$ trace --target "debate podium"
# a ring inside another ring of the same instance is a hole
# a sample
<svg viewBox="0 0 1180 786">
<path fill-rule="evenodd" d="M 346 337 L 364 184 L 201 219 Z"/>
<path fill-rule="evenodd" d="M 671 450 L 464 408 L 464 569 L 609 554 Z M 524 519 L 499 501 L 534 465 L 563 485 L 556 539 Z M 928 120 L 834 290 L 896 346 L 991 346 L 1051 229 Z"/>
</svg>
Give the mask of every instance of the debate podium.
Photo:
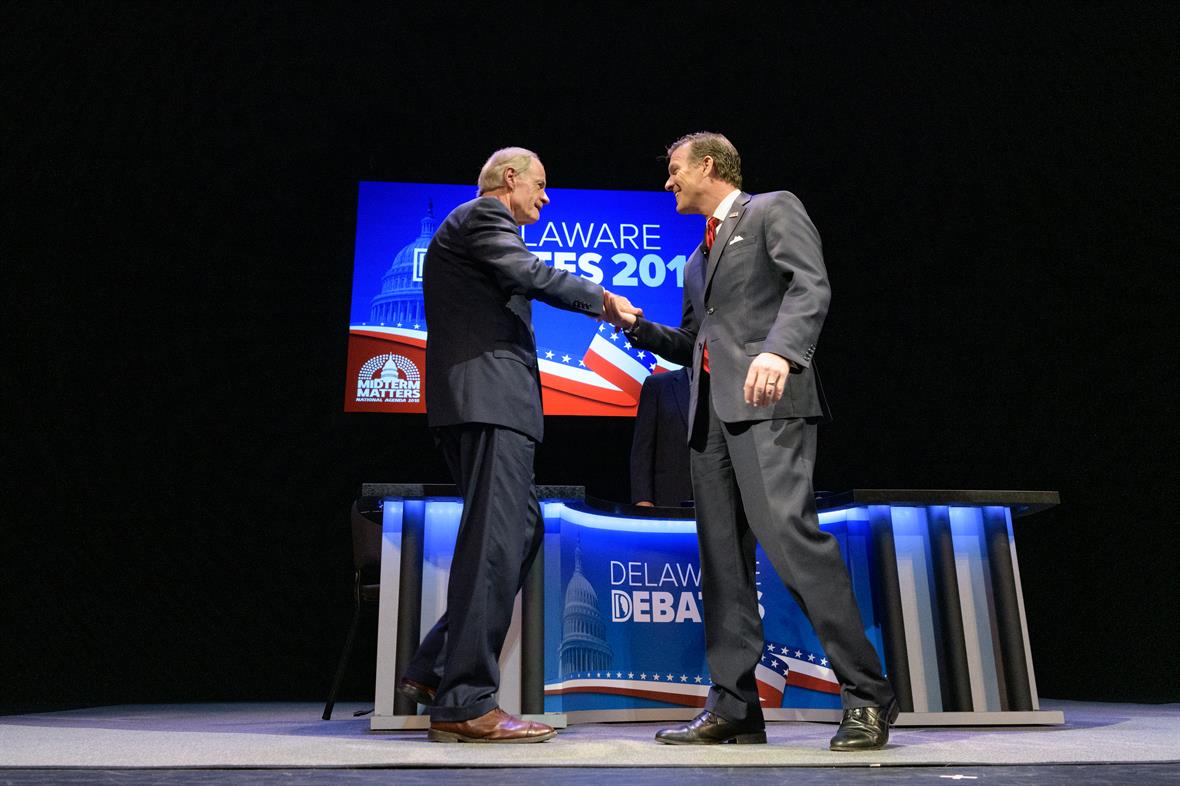
<svg viewBox="0 0 1180 786">
<path fill-rule="evenodd" d="M 1049 491 L 859 489 L 817 496 L 821 527 L 839 541 L 869 640 L 878 651 L 903 709 L 897 725 L 1039 725 L 1064 723 L 1062 712 L 1040 710 L 1021 588 L 1012 522 L 1060 503 L 1058 493 Z M 501 659 L 501 707 L 558 726 L 579 722 L 684 720 L 698 713 L 709 685 L 700 615 L 699 570 L 692 508 L 643 508 L 586 498 L 580 486 L 543 486 L 538 488 L 546 531 L 544 547 L 518 599 Z M 412 702 L 396 693 L 397 679 L 422 636 L 444 609 L 451 554 L 463 506 L 452 485 L 364 484 L 362 495 L 383 497 L 382 567 L 373 730 L 425 728 L 429 722 Z M 839 688 L 811 627 L 764 558 L 759 559 L 759 594 L 767 643 L 757 674 L 766 720 L 839 721 Z"/>
</svg>

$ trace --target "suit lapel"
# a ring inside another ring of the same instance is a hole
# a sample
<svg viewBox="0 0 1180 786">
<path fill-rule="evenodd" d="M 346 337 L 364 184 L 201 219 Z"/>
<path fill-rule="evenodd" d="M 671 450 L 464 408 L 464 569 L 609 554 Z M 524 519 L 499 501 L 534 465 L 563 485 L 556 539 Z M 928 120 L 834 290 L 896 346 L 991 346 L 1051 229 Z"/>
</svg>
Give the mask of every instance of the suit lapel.
<svg viewBox="0 0 1180 786">
<path fill-rule="evenodd" d="M 725 249 L 734 233 L 744 214 L 747 205 L 751 198 L 750 194 L 742 192 L 734 202 L 729 212 L 718 230 L 713 247 L 707 259 L 707 266 L 705 280 L 704 291 L 707 292 Z"/>
</svg>

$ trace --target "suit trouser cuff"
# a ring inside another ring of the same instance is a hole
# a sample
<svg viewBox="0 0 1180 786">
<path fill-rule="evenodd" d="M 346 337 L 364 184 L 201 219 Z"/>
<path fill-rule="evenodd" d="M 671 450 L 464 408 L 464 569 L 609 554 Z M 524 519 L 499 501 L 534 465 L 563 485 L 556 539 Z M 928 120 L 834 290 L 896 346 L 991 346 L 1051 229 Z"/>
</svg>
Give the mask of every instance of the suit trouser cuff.
<svg viewBox="0 0 1180 786">
<path fill-rule="evenodd" d="M 445 722 L 450 723 L 461 722 L 477 718 L 495 709 L 498 705 L 497 700 L 493 697 L 481 701 L 472 705 L 450 707 L 434 705 L 429 708 L 429 714 L 432 722 Z"/>
<path fill-rule="evenodd" d="M 742 723 L 754 721 L 764 722 L 761 707 L 751 707 L 743 701 L 720 689 L 714 687 L 710 689 L 704 709 L 728 721 Z"/>
<path fill-rule="evenodd" d="M 407 679 L 436 690 L 439 684 L 439 677 L 431 671 L 425 671 L 417 669 L 414 664 L 410 664 L 403 674 L 403 678 Z"/>
</svg>

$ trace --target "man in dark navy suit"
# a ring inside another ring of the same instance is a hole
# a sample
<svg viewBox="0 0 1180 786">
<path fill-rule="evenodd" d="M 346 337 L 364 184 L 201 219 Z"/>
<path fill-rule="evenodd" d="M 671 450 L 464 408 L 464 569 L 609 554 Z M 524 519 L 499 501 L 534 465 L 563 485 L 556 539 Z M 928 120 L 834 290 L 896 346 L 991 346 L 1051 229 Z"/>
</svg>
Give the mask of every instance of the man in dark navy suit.
<svg viewBox="0 0 1180 786">
<path fill-rule="evenodd" d="M 692 493 L 687 432 L 689 397 L 689 376 L 686 367 L 674 371 L 649 375 L 644 381 L 635 420 L 630 460 L 631 472 L 631 498 L 633 504 L 644 506 L 676 507 L 692 499 Z"/>
<path fill-rule="evenodd" d="M 465 501 L 446 595 L 448 609 L 427 635 L 399 682 L 399 691 L 430 707 L 430 740 L 440 742 L 540 742 L 555 735 L 551 726 L 515 718 L 498 707 L 499 657 L 510 622 L 514 599 L 541 544 L 544 532 L 533 479 L 534 452 L 543 435 L 541 388 L 531 316 L 532 299 L 597 318 L 603 311 L 604 289 L 588 280 L 544 265 L 524 244 L 518 226 L 535 223 L 548 200 L 545 168 L 535 154 L 519 147 L 494 152 L 479 175 L 478 197 L 455 208 L 440 225 L 427 249 L 422 276 L 428 330 L 426 392 L 428 423 Z"/>
</svg>

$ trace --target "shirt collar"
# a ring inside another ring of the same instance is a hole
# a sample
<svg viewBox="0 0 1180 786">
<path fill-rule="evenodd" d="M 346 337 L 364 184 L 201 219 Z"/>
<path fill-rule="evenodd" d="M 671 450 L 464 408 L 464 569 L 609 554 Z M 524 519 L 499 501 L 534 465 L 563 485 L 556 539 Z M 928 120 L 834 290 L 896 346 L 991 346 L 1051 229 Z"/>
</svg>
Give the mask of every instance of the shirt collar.
<svg viewBox="0 0 1180 786">
<path fill-rule="evenodd" d="M 728 216 L 733 204 L 741 193 L 739 189 L 734 189 L 721 201 L 712 215 L 722 221 Z"/>
</svg>

